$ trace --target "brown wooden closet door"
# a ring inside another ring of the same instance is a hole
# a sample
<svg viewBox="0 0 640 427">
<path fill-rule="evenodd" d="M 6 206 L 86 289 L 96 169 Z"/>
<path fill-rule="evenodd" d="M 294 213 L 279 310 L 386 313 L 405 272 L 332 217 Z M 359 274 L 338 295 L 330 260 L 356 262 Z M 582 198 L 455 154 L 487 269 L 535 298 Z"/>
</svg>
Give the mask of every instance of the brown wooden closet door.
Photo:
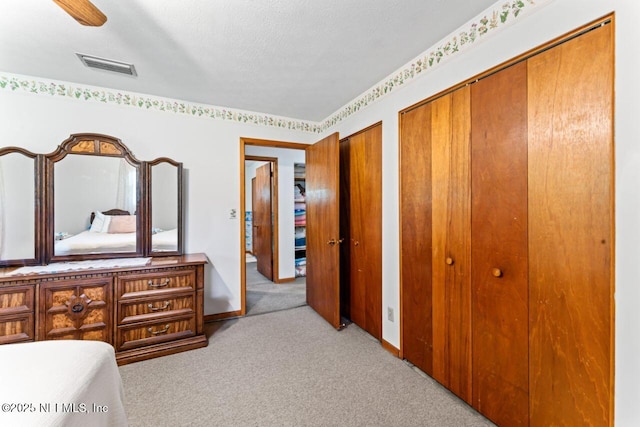
<svg viewBox="0 0 640 427">
<path fill-rule="evenodd" d="M 526 63 L 522 62 L 479 81 L 471 86 L 472 149 L 472 312 L 473 406 L 497 424 L 503 426 L 528 425 L 528 322 L 527 207 L 527 84 Z"/>
<path fill-rule="evenodd" d="M 431 105 L 427 104 L 401 114 L 400 164 L 400 227 L 401 231 L 400 248 L 402 323 L 402 356 L 431 376 L 433 369 L 432 300 L 432 278 L 431 189 Z"/>
<path fill-rule="evenodd" d="M 338 241 L 340 229 L 339 190 L 339 135 L 335 133 L 306 148 L 306 217 L 307 269 L 306 284 L 307 304 L 337 329 L 341 326 L 340 311 L 340 254 Z"/>
<path fill-rule="evenodd" d="M 613 131 L 612 127 L 613 69 L 612 25 L 606 25 L 540 54 L 528 60 L 529 102 L 529 180 L 530 328 L 531 426 L 568 425 L 606 426 L 612 423 L 613 413 L 612 361 L 613 317 Z"/>
<path fill-rule="evenodd" d="M 432 102 L 432 226 L 433 250 L 432 255 L 433 277 L 433 377 L 467 402 L 471 403 L 471 244 L 470 131 L 471 127 L 470 104 L 470 87 L 466 86 Z"/>
<path fill-rule="evenodd" d="M 382 126 L 378 125 L 341 141 L 341 188 L 342 200 L 341 209 L 344 227 L 340 233 L 345 239 L 343 246 L 343 287 L 348 287 L 347 298 L 349 319 L 378 339 L 382 339 L 382 249 L 381 244 L 382 234 L 381 158 Z"/>
<path fill-rule="evenodd" d="M 256 169 L 255 194 L 253 209 L 254 214 L 253 221 L 255 231 L 254 254 L 257 259 L 257 270 L 269 280 L 273 280 L 273 257 L 272 224 L 272 187 L 271 164 L 270 162 Z"/>
</svg>

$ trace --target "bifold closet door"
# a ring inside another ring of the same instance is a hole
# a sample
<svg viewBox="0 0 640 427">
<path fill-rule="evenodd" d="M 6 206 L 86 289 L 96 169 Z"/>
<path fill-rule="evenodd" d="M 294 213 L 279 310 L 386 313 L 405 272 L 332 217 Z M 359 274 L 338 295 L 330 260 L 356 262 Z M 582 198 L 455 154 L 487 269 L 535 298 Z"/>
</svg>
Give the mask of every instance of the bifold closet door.
<svg viewBox="0 0 640 427">
<path fill-rule="evenodd" d="M 377 339 L 382 340 L 382 214 L 381 175 L 382 125 L 375 125 L 340 142 L 341 182 L 341 237 L 345 239 L 342 244 L 342 253 L 343 257 L 341 266 L 342 278 L 341 286 L 345 290 L 344 311 L 352 321 Z"/>
<path fill-rule="evenodd" d="M 402 345 L 403 357 L 431 376 L 433 365 L 432 292 L 431 176 L 431 105 L 427 104 L 403 113 L 401 120 L 400 162 L 401 258 Z"/>
<path fill-rule="evenodd" d="M 613 324 L 613 136 L 612 119 L 613 97 L 613 25 L 605 25 L 528 59 L 529 121 L 529 179 L 530 333 L 531 426 L 570 425 L 606 426 L 612 424 L 613 414 L 612 356 Z"/>
<path fill-rule="evenodd" d="M 526 62 L 521 62 L 481 80 L 471 86 L 472 160 L 472 227 L 471 231 L 472 287 L 472 348 L 473 394 L 472 405 L 494 422 L 502 426 L 528 425 L 528 282 L 527 237 L 527 73 Z"/>
<path fill-rule="evenodd" d="M 471 266 L 470 155 L 470 87 L 466 86 L 431 102 L 431 136 L 432 158 L 431 172 L 432 198 L 432 251 L 433 343 L 433 377 L 466 402 L 471 403 Z"/>
</svg>

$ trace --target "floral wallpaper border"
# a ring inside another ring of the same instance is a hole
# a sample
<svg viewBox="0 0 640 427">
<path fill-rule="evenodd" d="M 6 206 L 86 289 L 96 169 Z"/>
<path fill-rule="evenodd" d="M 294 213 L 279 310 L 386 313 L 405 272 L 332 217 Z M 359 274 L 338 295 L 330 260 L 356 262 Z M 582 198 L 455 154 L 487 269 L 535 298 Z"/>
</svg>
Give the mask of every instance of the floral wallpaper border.
<svg viewBox="0 0 640 427">
<path fill-rule="evenodd" d="M 509 0 L 497 4 L 469 22 L 455 32 L 446 37 L 441 44 L 426 51 L 372 88 L 356 98 L 321 122 L 321 127 L 323 131 L 330 128 L 365 107 L 403 85 L 422 75 L 428 70 L 435 67 L 445 59 L 480 40 L 496 29 L 511 23 L 525 10 L 551 0 Z"/>
<path fill-rule="evenodd" d="M 37 80 L 31 77 L 11 75 L 7 73 L 6 75 L 0 74 L 0 89 L 5 89 L 43 95 L 58 96 L 85 101 L 89 101 L 135 107 L 141 109 L 163 111 L 235 122 L 252 124 L 310 132 L 320 133 L 319 123 L 308 121 L 287 118 L 266 114 L 221 107 L 191 103 L 177 100 L 158 98 L 146 95 L 86 86 L 77 86 L 71 83 Z"/>
<path fill-rule="evenodd" d="M 140 94 L 87 86 L 77 86 L 73 84 L 49 80 L 40 80 L 30 77 L 13 75 L 8 73 L 0 74 L 0 89 L 52 96 L 59 96 L 77 100 L 135 107 L 141 109 L 162 111 L 220 120 L 259 125 L 315 133 L 320 133 L 328 129 L 399 87 L 422 75 L 428 70 L 438 65 L 445 59 L 483 38 L 496 29 L 512 22 L 526 9 L 551 0 L 508 0 L 480 15 L 446 38 L 440 45 L 425 52 L 381 82 L 358 97 L 321 122 L 306 121 L 267 114 L 161 98 Z"/>
</svg>

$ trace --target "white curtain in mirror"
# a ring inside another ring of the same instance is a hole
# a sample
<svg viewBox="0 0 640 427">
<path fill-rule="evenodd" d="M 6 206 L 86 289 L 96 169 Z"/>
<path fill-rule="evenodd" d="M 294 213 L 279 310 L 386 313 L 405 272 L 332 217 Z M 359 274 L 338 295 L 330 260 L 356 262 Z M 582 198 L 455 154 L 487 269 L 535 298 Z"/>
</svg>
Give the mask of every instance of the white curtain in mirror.
<svg viewBox="0 0 640 427">
<path fill-rule="evenodd" d="M 35 259 L 35 160 L 18 153 L 11 153 L 0 157 L 0 259 L 6 260 L 11 259 Z"/>
<path fill-rule="evenodd" d="M 118 187 L 116 202 L 115 206 L 120 209 L 126 210 L 132 214 L 136 213 L 136 169 L 124 159 L 121 159 L 119 168 Z"/>
</svg>

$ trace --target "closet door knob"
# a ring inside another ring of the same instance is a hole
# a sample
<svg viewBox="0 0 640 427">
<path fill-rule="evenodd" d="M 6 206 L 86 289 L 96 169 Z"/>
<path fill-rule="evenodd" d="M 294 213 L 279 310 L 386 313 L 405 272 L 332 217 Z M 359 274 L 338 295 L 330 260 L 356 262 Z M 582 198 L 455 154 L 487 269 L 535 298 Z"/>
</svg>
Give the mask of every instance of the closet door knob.
<svg viewBox="0 0 640 427">
<path fill-rule="evenodd" d="M 447 265 L 452 265 L 454 264 L 454 260 L 450 257 L 447 257 L 445 261 Z"/>
<path fill-rule="evenodd" d="M 503 272 L 498 268 L 493 268 L 492 271 L 492 275 L 497 278 L 499 278 L 503 276 Z"/>
<path fill-rule="evenodd" d="M 354 243 L 354 246 L 359 246 L 360 242 L 359 244 L 359 241 L 356 240 Z"/>
</svg>

